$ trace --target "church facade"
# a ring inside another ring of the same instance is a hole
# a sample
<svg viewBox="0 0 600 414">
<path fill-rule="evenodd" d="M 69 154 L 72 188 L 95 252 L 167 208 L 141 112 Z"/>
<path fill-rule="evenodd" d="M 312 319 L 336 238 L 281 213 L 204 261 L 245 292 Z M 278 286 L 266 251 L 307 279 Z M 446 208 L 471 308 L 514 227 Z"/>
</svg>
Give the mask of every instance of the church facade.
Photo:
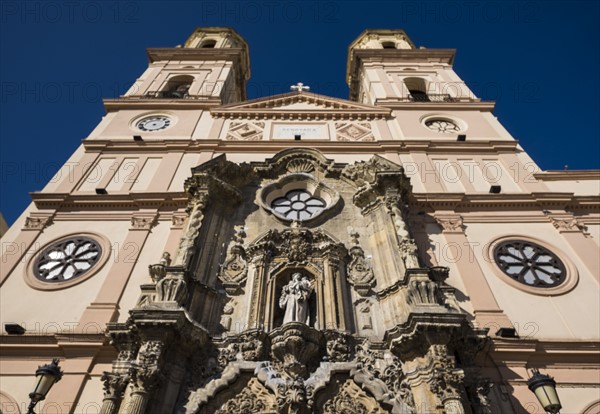
<svg viewBox="0 0 600 414">
<path fill-rule="evenodd" d="M 36 412 L 127 414 L 162 413 L 543 413 L 527 382 L 533 368 L 555 377 L 564 413 L 600 414 L 600 215 L 600 171 L 542 171 L 493 115 L 494 103 L 477 98 L 453 70 L 454 49 L 417 48 L 402 30 L 366 30 L 349 46 L 346 79 L 351 91 L 349 100 L 313 94 L 300 82 L 288 93 L 247 101 L 245 89 L 250 73 L 248 45 L 233 29 L 199 27 L 180 48 L 148 49 L 149 67 L 121 98 L 104 100 L 106 115 L 44 190 L 30 194 L 33 202 L 2 238 L 0 396 L 2 414 L 26 412 L 35 369 L 57 357 L 64 374 Z"/>
</svg>

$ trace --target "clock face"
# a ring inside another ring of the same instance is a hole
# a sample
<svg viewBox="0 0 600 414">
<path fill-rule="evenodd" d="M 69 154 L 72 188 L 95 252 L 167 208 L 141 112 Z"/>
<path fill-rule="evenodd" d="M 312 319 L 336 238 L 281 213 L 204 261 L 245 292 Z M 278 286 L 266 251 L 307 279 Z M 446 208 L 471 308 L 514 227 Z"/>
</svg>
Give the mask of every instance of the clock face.
<svg viewBox="0 0 600 414">
<path fill-rule="evenodd" d="M 136 124 L 137 128 L 143 131 L 156 131 L 167 128 L 171 123 L 171 119 L 165 116 L 151 116 L 153 117 L 148 117 L 141 120 Z"/>
</svg>

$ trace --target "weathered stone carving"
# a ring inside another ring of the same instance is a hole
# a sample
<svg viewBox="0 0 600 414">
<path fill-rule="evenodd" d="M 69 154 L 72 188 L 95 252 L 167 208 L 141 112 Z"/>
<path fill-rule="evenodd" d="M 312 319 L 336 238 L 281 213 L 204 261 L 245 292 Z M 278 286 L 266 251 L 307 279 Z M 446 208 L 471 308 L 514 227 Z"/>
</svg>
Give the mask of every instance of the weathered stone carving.
<svg viewBox="0 0 600 414">
<path fill-rule="evenodd" d="M 193 246 L 199 232 L 204 216 L 203 212 L 207 204 L 208 198 L 208 193 L 199 193 L 192 199 L 190 208 L 191 210 L 190 215 L 185 233 L 180 242 L 177 255 L 175 262 L 175 265 L 187 266 L 190 258 L 193 252 Z"/>
<path fill-rule="evenodd" d="M 152 281 L 156 283 L 165 277 L 166 273 L 166 267 L 170 265 L 171 259 L 170 253 L 164 252 L 158 264 L 149 265 L 149 271 Z"/>
<path fill-rule="evenodd" d="M 335 242 L 331 237 L 321 230 L 311 230 L 301 227 L 296 222 L 291 228 L 282 231 L 274 230 L 270 230 L 250 245 L 247 250 L 247 256 L 253 260 L 259 258 L 262 260 L 275 256 L 283 256 L 290 262 L 301 264 L 306 262 L 310 256 L 316 255 L 321 256 L 328 252 L 333 252 L 334 256 L 343 257 L 345 254 L 345 247 L 340 243 Z"/>
<path fill-rule="evenodd" d="M 404 375 L 402 369 L 400 360 L 397 357 L 393 356 L 384 370 L 382 375 L 382 379 L 388 388 L 395 396 L 395 398 L 399 403 L 404 404 L 407 409 L 405 412 L 413 412 L 415 407 L 413 395 L 409 384 Z"/>
<path fill-rule="evenodd" d="M 245 283 L 247 274 L 247 269 L 246 254 L 244 249 L 240 244 L 235 244 L 231 249 L 228 257 L 222 267 L 219 277 L 225 289 L 228 294 L 235 294 L 239 292 L 239 288 Z"/>
<path fill-rule="evenodd" d="M 385 196 L 386 206 L 390 215 L 392 218 L 396 232 L 397 240 L 401 258 L 405 266 L 405 269 L 416 269 L 420 268 L 418 257 L 416 244 L 412 238 L 410 238 L 410 233 L 402 211 L 399 206 L 402 201 L 398 195 L 394 194 Z"/>
<path fill-rule="evenodd" d="M 376 155 L 367 161 L 359 161 L 348 165 L 343 168 L 342 173 L 343 176 L 357 183 L 357 185 L 362 186 L 368 183 L 374 183 L 376 180 L 376 176 L 378 172 L 394 171 L 392 170 L 402 171 L 401 167 L 389 161 L 382 157 Z"/>
<path fill-rule="evenodd" d="M 188 290 L 184 272 L 180 269 L 168 271 L 166 276 L 156 284 L 156 290 L 157 294 L 155 300 L 157 302 L 174 302 L 179 306 L 183 306 L 187 300 Z"/>
<path fill-rule="evenodd" d="M 291 414 L 308 414 L 312 404 L 312 394 L 311 390 L 307 388 L 304 381 L 300 378 L 296 378 L 279 384 L 278 383 L 277 391 L 278 393 L 277 402 L 280 412 L 287 412 Z"/>
<path fill-rule="evenodd" d="M 103 414 L 116 414 L 121 403 L 121 401 L 129 380 L 128 376 L 120 373 L 104 372 L 100 379 L 103 381 L 104 397 L 100 413 Z"/>
<path fill-rule="evenodd" d="M 283 363 L 283 369 L 293 378 L 306 376 L 309 367 L 320 361 L 319 355 L 321 347 L 324 341 L 323 334 L 316 330 L 302 323 L 294 322 L 290 322 L 272 331 L 269 335 L 271 339 L 271 351 L 274 358 Z"/>
<path fill-rule="evenodd" d="M 156 216 L 138 216 L 134 215 L 131 219 L 131 228 L 135 230 L 150 230 L 156 223 Z"/>
<path fill-rule="evenodd" d="M 237 396 L 227 401 L 220 409 L 215 412 L 215 414 L 228 414 L 233 413 L 248 414 L 252 414 L 266 412 L 271 407 L 261 398 L 256 394 L 252 392 L 251 388 L 244 388 Z"/>
<path fill-rule="evenodd" d="M 569 231 L 572 232 L 578 232 L 580 231 L 585 233 L 588 227 L 581 223 L 575 218 L 558 218 L 552 217 L 551 219 L 553 224 L 555 228 L 561 232 Z"/>
<path fill-rule="evenodd" d="M 52 216 L 41 217 L 37 216 L 34 217 L 30 216 L 26 218 L 23 230 L 43 230 L 44 228 L 52 223 Z"/>
<path fill-rule="evenodd" d="M 375 285 L 375 277 L 371 266 L 366 259 L 363 249 L 357 245 L 350 248 L 349 253 L 351 260 L 347 268 L 348 279 L 358 293 L 362 296 L 366 296 L 368 293 L 371 287 Z"/>
<path fill-rule="evenodd" d="M 229 331 L 231 327 L 232 318 L 231 316 L 234 312 L 237 302 L 232 298 L 227 298 L 227 301 L 223 308 L 223 312 L 220 323 L 224 330 Z"/>
<path fill-rule="evenodd" d="M 291 159 L 287 164 L 286 169 L 287 167 L 287 172 L 292 173 L 311 173 L 315 170 L 315 166 L 313 162 L 306 159 Z"/>
<path fill-rule="evenodd" d="M 438 286 L 435 282 L 431 280 L 426 272 L 421 272 L 409 274 L 407 297 L 408 303 L 415 306 L 426 305 L 440 305 Z"/>
<path fill-rule="evenodd" d="M 417 246 L 413 239 L 402 239 L 399 243 L 400 254 L 406 269 L 417 269 L 421 267 L 419 264 L 418 259 Z"/>
<path fill-rule="evenodd" d="M 373 411 L 368 410 L 367 407 L 360 402 L 355 400 L 355 396 L 350 394 L 345 390 L 344 390 L 337 393 L 334 398 L 326 402 L 323 407 L 323 413 L 328 414 L 371 414 Z"/>
<path fill-rule="evenodd" d="M 433 372 L 428 382 L 433 393 L 436 394 L 444 408 L 445 412 L 456 414 L 464 414 L 465 410 L 461 402 L 464 374 L 463 370 L 456 368 L 454 360 L 448 356 L 448 350 L 446 345 L 440 344 L 435 344 L 430 347 L 428 358 L 432 361 L 433 368 Z"/>
<path fill-rule="evenodd" d="M 185 223 L 186 218 L 187 220 L 187 216 L 186 214 L 177 212 L 173 214 L 172 219 L 172 226 L 175 228 L 182 228 Z"/>
<path fill-rule="evenodd" d="M 359 325 L 361 329 L 373 329 L 373 324 L 371 314 L 371 308 L 370 303 L 366 302 L 357 307 L 359 313 L 358 315 Z"/>
<path fill-rule="evenodd" d="M 351 360 L 351 351 L 350 339 L 349 335 L 347 335 L 334 331 L 326 331 L 325 335 L 327 342 L 326 347 L 327 357 L 327 361 L 332 362 L 346 362 Z"/>
<path fill-rule="evenodd" d="M 136 358 L 140 344 L 137 336 L 133 334 L 128 326 L 124 324 L 108 324 L 109 331 L 108 335 L 110 338 L 110 344 L 116 348 L 118 352 L 117 361 L 112 365 L 117 369 L 119 369 L 123 372 L 127 372 L 129 366 Z"/>
<path fill-rule="evenodd" d="M 310 282 L 307 276 L 302 276 L 302 274 L 297 272 L 292 275 L 292 280 L 285 286 L 283 288 L 279 301 L 279 306 L 286 311 L 285 312 L 283 320 L 283 324 L 290 322 L 298 322 L 306 324 L 309 324 L 309 311 L 308 300 L 313 290 Z"/>
<path fill-rule="evenodd" d="M 493 412 L 491 402 L 489 398 L 489 394 L 493 385 L 488 378 L 484 378 L 477 373 L 471 372 L 469 376 L 465 376 L 465 387 L 467 392 L 471 397 L 473 412 L 475 414 L 492 414 Z"/>
<path fill-rule="evenodd" d="M 272 158 L 260 163 L 253 163 L 252 166 L 258 175 L 265 178 L 272 178 L 280 176 L 287 173 L 308 173 L 316 177 L 320 174 L 332 176 L 338 176 L 341 170 L 341 166 L 323 156 L 321 152 L 311 148 L 292 148 L 281 151 Z"/>
<path fill-rule="evenodd" d="M 458 232 L 462 233 L 464 229 L 462 216 L 455 216 L 453 217 L 435 217 L 436 221 L 442 228 L 443 232 Z"/>
</svg>

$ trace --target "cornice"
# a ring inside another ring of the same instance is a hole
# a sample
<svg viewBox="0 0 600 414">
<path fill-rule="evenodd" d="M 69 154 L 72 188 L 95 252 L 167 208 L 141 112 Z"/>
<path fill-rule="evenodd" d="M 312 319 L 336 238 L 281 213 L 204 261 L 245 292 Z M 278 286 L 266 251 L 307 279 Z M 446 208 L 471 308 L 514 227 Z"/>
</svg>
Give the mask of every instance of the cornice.
<svg viewBox="0 0 600 414">
<path fill-rule="evenodd" d="M 546 181 L 563 181 L 586 180 L 600 180 L 600 170 L 576 170 L 570 171 L 551 170 L 538 173 L 533 175 L 537 180 Z"/>
<path fill-rule="evenodd" d="M 491 210 L 517 209 L 526 210 L 535 210 L 539 211 L 545 208 L 569 210 L 575 209 L 600 211 L 600 196 L 578 196 L 573 193 L 528 193 L 506 194 L 475 194 L 453 193 L 413 193 L 412 197 L 416 207 L 431 211 L 442 210 L 467 211 L 484 209 Z"/>
<path fill-rule="evenodd" d="M 323 120 L 332 120 L 345 119 L 360 120 L 385 119 L 390 117 L 390 110 L 384 108 L 369 110 L 349 110 L 345 109 L 333 110 L 312 110 L 268 109 L 262 110 L 258 109 L 222 110 L 215 108 L 211 108 L 211 114 L 216 118 L 244 118 L 267 119 L 316 121 Z"/>
<path fill-rule="evenodd" d="M 596 367 L 600 366 L 600 343 L 597 341 L 553 341 L 522 338 L 509 339 L 493 338 L 490 356 L 496 361 L 504 365 L 540 363 L 544 363 L 547 367 L 554 366 L 562 366 L 566 364 L 573 369 L 578 367 L 582 368 L 589 367 Z"/>
<path fill-rule="evenodd" d="M 434 48 L 430 49 L 426 48 L 420 49 L 364 49 L 354 48 L 351 52 L 352 55 L 362 59 L 370 59 L 392 61 L 396 60 L 407 61 L 432 61 L 452 64 L 457 49 L 443 48 Z"/>
<path fill-rule="evenodd" d="M 491 112 L 495 109 L 496 101 L 476 101 L 474 100 L 454 102 L 405 102 L 393 99 L 386 99 L 384 100 L 377 100 L 374 105 L 385 107 L 394 110 L 470 110 L 489 111 Z"/>
<path fill-rule="evenodd" d="M 183 208 L 187 205 L 188 199 L 187 195 L 182 192 L 166 193 L 168 192 L 154 193 L 144 193 L 108 194 L 104 195 L 88 194 L 83 195 L 63 193 L 48 193 L 34 192 L 36 193 L 29 193 L 35 205 L 39 209 L 52 209 L 56 210 L 63 209 L 95 209 L 99 210 L 114 209 L 129 210 L 148 209 L 169 208 L 174 209 Z"/>
<path fill-rule="evenodd" d="M 294 141 L 294 147 L 303 148 L 314 148 L 323 151 L 346 153 L 366 153 L 399 152 L 403 153 L 416 152 L 440 153 L 487 154 L 512 153 L 518 150 L 518 141 L 481 141 L 459 142 L 455 140 L 424 141 L 420 140 L 385 140 L 365 142 L 344 142 L 325 140 L 306 140 L 304 141 Z M 142 150 L 146 152 L 157 152 L 180 151 L 192 152 L 213 151 L 255 152 L 259 151 L 276 152 L 290 148 L 290 140 L 240 141 L 231 141 L 215 139 L 190 140 L 162 139 L 154 139 L 150 138 L 140 142 L 129 140 L 108 140 L 92 139 L 83 141 L 84 148 L 90 152 L 138 152 Z"/>
<path fill-rule="evenodd" d="M 146 51 L 150 63 L 158 61 L 172 60 L 185 61 L 189 61 L 193 60 L 200 61 L 206 60 L 217 61 L 234 61 L 240 59 L 245 52 L 244 49 L 238 48 L 148 48 Z"/>
<path fill-rule="evenodd" d="M 205 110 L 222 105 L 221 99 L 213 98 L 209 99 L 204 97 L 198 97 L 198 99 L 162 99 L 139 97 L 129 96 L 113 99 L 103 99 L 104 108 L 108 112 L 124 109 L 141 109 L 145 110 L 152 109 L 196 109 Z"/>
<path fill-rule="evenodd" d="M 301 91 L 276 95 L 223 106 L 211 109 L 212 116 L 229 118 L 236 117 L 253 117 L 291 119 L 346 119 L 350 118 L 365 119 L 375 119 L 386 118 L 391 115 L 390 109 L 332 97 Z M 298 109 L 286 108 L 287 105 L 297 103 L 311 104 L 315 107 Z"/>
</svg>

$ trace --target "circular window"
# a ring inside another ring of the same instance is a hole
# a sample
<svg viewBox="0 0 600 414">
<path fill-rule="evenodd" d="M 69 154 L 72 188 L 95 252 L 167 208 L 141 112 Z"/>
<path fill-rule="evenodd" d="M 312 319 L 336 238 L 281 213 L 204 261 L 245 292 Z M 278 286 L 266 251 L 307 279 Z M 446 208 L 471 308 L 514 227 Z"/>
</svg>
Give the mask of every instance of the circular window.
<svg viewBox="0 0 600 414">
<path fill-rule="evenodd" d="M 566 268 L 563 262 L 553 253 L 549 250 L 535 243 L 529 241 L 515 240 L 508 240 L 498 244 L 494 250 L 494 258 L 496 263 L 504 273 L 514 280 L 531 287 L 549 288 L 557 286 L 564 282 L 566 275 Z"/>
<path fill-rule="evenodd" d="M 452 121 L 444 119 L 434 119 L 436 118 L 425 121 L 425 126 L 431 130 L 442 133 L 447 133 L 460 132 L 461 130 L 457 124 Z"/>
<path fill-rule="evenodd" d="M 156 131 L 160 130 L 165 129 L 171 125 L 172 121 L 170 117 L 159 115 L 161 116 L 152 116 L 144 118 L 137 122 L 136 126 L 139 130 L 153 132 L 151 131 Z"/>
<path fill-rule="evenodd" d="M 102 248 L 97 242 L 90 238 L 84 237 L 72 237 L 53 244 L 48 247 L 41 252 L 35 261 L 33 271 L 37 279 L 46 282 L 54 283 L 68 281 L 78 277 L 82 275 L 92 268 L 98 261 L 102 254 Z"/>
<path fill-rule="evenodd" d="M 313 196 L 313 195 L 304 189 L 288 191 L 285 196 L 276 199 L 271 203 L 271 207 L 274 212 L 284 218 L 292 220 L 307 220 L 323 211 L 326 205 L 325 201 L 318 197 Z"/>
<path fill-rule="evenodd" d="M 316 180 L 314 177 L 306 173 L 294 173 L 283 176 L 278 180 L 267 185 L 259 192 L 258 203 L 266 210 L 272 214 L 278 219 L 286 222 L 293 221 L 299 221 L 306 222 L 314 220 L 321 216 L 334 207 L 340 199 L 339 193 L 335 190 L 324 183 Z"/>
</svg>

